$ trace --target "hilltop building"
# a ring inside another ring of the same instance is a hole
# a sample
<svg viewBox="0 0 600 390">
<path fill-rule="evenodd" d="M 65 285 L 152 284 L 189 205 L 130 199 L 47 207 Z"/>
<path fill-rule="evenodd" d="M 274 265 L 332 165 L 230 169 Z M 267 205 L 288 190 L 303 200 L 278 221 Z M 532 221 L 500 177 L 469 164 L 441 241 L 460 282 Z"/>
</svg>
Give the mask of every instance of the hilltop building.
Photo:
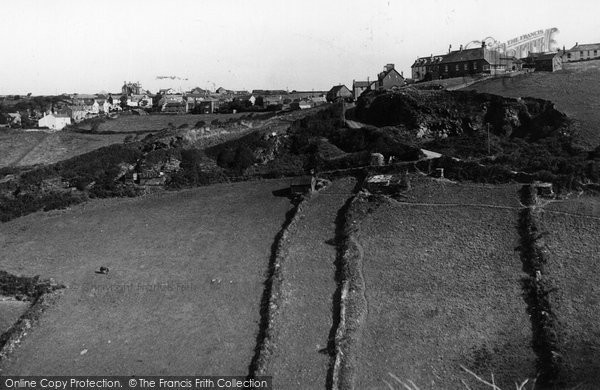
<svg viewBox="0 0 600 390">
<path fill-rule="evenodd" d="M 537 71 L 547 71 L 552 72 L 563 69 L 562 65 L 563 61 L 562 54 L 555 52 L 553 53 L 530 53 L 529 56 L 524 59 L 524 68 L 531 68 Z"/>
<path fill-rule="evenodd" d="M 383 90 L 389 90 L 401 87 L 405 85 L 406 83 L 402 74 L 397 71 L 394 64 L 386 64 L 382 73 L 378 73 L 377 84 L 378 89 Z"/>
<path fill-rule="evenodd" d="M 494 75 L 518 70 L 518 63 L 516 58 L 506 56 L 495 50 L 488 49 L 483 42 L 482 47 L 470 49 L 463 49 L 462 44 L 459 50 L 451 51 L 444 55 L 425 57 L 418 58 L 411 67 L 413 79 L 417 81 L 424 81 L 448 78 L 471 76 L 482 74 Z"/>
<path fill-rule="evenodd" d="M 600 43 L 590 44 L 582 44 L 576 43 L 571 49 L 567 50 L 563 49 L 561 57 L 563 62 L 572 62 L 589 60 L 596 59 L 600 58 Z"/>
</svg>

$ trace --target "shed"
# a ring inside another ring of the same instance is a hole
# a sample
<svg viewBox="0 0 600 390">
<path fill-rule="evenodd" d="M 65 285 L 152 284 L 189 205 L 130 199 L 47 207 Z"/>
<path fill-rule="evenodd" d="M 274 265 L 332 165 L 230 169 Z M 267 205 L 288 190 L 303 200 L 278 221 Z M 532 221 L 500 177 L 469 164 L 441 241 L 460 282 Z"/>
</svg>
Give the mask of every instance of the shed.
<svg viewBox="0 0 600 390">
<path fill-rule="evenodd" d="M 314 176 L 303 176 L 292 179 L 290 186 L 290 191 L 292 195 L 303 195 L 307 193 L 313 192 L 315 191 L 316 179 Z"/>
</svg>

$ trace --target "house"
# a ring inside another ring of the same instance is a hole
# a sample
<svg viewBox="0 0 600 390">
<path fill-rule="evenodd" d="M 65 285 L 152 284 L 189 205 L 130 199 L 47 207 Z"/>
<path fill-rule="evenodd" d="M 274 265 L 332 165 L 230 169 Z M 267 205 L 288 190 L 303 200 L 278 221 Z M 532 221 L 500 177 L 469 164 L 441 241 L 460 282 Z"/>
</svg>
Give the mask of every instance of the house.
<svg viewBox="0 0 600 390">
<path fill-rule="evenodd" d="M 439 64 L 437 71 L 439 78 L 446 78 L 470 76 L 481 74 L 488 74 L 492 75 L 509 72 L 517 69 L 514 64 L 515 58 L 506 56 L 495 50 L 491 50 L 485 47 L 483 42 L 482 47 L 470 49 L 463 49 L 462 44 L 459 50 L 453 51 L 443 56 L 442 60 Z"/>
<path fill-rule="evenodd" d="M 160 89 L 159 92 L 160 95 L 175 95 L 178 93 L 175 89 L 171 88 L 168 88 L 164 89 Z"/>
<path fill-rule="evenodd" d="M 520 64 L 516 58 L 507 56 L 495 50 L 488 49 L 483 42 L 481 47 L 469 49 L 463 49 L 462 44 L 459 50 L 451 51 L 447 54 L 443 55 L 418 58 L 411 67 L 412 71 L 412 78 L 417 81 L 424 81 L 448 78 L 471 76 L 486 74 L 495 75 L 519 70 Z"/>
<path fill-rule="evenodd" d="M 283 97 L 280 95 L 273 95 L 271 96 L 265 96 L 263 99 L 263 106 L 265 107 L 281 105 L 283 104 Z"/>
<path fill-rule="evenodd" d="M 353 80 L 353 83 L 352 92 L 354 100 L 357 100 L 360 95 L 366 90 L 369 89 L 373 89 L 374 87 L 375 82 L 365 81 L 357 81 Z"/>
<path fill-rule="evenodd" d="M 338 85 L 333 87 L 327 92 L 326 99 L 329 102 L 333 102 L 338 100 L 339 99 L 352 99 L 353 95 L 351 91 L 344 85 Z"/>
<path fill-rule="evenodd" d="M 124 85 L 122 86 L 121 93 L 124 95 L 138 95 L 145 94 L 140 82 L 133 83 L 129 82 L 124 82 Z"/>
<path fill-rule="evenodd" d="M 562 54 L 556 52 L 552 53 L 529 53 L 528 57 L 524 59 L 524 68 L 532 68 L 536 71 L 546 71 L 553 72 L 562 69 Z"/>
<path fill-rule="evenodd" d="M 71 124 L 71 119 L 68 115 L 64 114 L 59 114 L 51 113 L 46 115 L 38 121 L 38 127 L 42 127 L 47 128 L 54 130 L 62 130 L 66 126 Z"/>
<path fill-rule="evenodd" d="M 185 113 L 186 111 L 186 104 L 182 102 L 167 102 L 162 105 L 161 110 L 162 112 L 171 113 Z"/>
<path fill-rule="evenodd" d="M 384 67 L 384 71 L 378 74 L 377 87 L 381 90 L 389 90 L 401 87 L 405 85 L 404 76 L 396 70 L 394 64 L 387 64 Z"/>
<path fill-rule="evenodd" d="M 222 87 L 219 87 L 216 91 L 216 93 L 220 95 L 227 94 L 229 93 L 229 91 Z"/>
<path fill-rule="evenodd" d="M 22 117 L 20 113 L 18 112 L 14 112 L 16 113 L 8 113 L 7 116 L 7 124 L 11 126 L 12 127 L 17 127 L 21 126 L 22 121 Z"/>
<path fill-rule="evenodd" d="M 596 59 L 600 58 L 600 43 L 590 44 L 581 44 L 577 43 L 570 49 L 566 51 L 563 47 L 562 56 L 562 62 L 569 62 L 582 61 Z"/>
<path fill-rule="evenodd" d="M 411 67 L 411 76 L 413 80 L 418 81 L 430 81 L 439 78 L 439 62 L 440 64 L 444 56 L 434 56 L 432 55 L 428 57 L 421 57 L 416 60 Z M 435 73 L 436 77 L 433 77 Z"/>
<path fill-rule="evenodd" d="M 146 94 L 141 94 L 139 95 L 133 94 L 128 97 L 127 104 L 128 106 L 133 107 L 151 108 L 153 104 L 153 98 L 150 96 Z"/>
<path fill-rule="evenodd" d="M 192 89 L 189 93 L 193 95 L 206 95 L 207 93 L 207 91 L 199 87 L 195 87 L 197 88 Z"/>
<path fill-rule="evenodd" d="M 307 99 L 303 99 L 298 103 L 299 109 L 308 109 L 313 107 L 312 101 Z"/>
<path fill-rule="evenodd" d="M 214 113 L 218 110 L 219 106 L 219 100 L 217 99 L 212 98 L 208 97 L 203 100 L 196 102 L 196 107 L 200 114 L 210 114 Z"/>
</svg>

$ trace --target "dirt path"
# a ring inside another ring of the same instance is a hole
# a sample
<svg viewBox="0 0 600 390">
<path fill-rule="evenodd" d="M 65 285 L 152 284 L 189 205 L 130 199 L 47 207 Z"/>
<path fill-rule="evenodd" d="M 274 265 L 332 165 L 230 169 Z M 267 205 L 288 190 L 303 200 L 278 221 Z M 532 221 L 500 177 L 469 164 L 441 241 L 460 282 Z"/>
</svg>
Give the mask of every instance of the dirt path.
<svg viewBox="0 0 600 390">
<path fill-rule="evenodd" d="M 333 297 L 337 287 L 335 277 L 336 247 L 334 243 L 337 213 L 351 195 L 355 183 L 353 179 L 343 179 L 336 182 L 310 200 L 289 241 L 287 256 L 282 264 L 281 274 L 283 278 L 281 304 L 276 320 L 273 341 L 276 347 L 271 357 L 266 371 L 268 375 L 273 375 L 274 389 L 325 389 L 330 362 L 328 344 L 333 324 Z"/>
</svg>

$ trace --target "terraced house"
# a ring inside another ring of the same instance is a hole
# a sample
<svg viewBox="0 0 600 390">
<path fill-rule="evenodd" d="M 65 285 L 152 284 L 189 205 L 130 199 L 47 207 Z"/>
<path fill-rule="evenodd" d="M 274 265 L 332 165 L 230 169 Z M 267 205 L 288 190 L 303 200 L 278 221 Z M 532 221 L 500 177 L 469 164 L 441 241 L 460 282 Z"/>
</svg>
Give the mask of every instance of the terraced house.
<svg viewBox="0 0 600 390">
<path fill-rule="evenodd" d="M 576 43 L 571 49 L 567 50 L 563 49 L 562 58 L 562 62 L 569 62 L 582 61 L 596 59 L 600 58 L 600 43 L 588 44 L 582 44 Z"/>
<path fill-rule="evenodd" d="M 483 44 L 480 48 L 464 49 L 461 45 L 459 50 L 451 51 L 447 54 L 439 56 L 430 56 L 429 59 L 423 58 L 418 58 L 411 67 L 413 79 L 417 81 L 423 81 L 448 78 L 470 76 L 481 74 L 499 74 L 517 70 L 517 65 L 516 58 L 508 57 L 497 51 L 488 49 Z"/>
</svg>

